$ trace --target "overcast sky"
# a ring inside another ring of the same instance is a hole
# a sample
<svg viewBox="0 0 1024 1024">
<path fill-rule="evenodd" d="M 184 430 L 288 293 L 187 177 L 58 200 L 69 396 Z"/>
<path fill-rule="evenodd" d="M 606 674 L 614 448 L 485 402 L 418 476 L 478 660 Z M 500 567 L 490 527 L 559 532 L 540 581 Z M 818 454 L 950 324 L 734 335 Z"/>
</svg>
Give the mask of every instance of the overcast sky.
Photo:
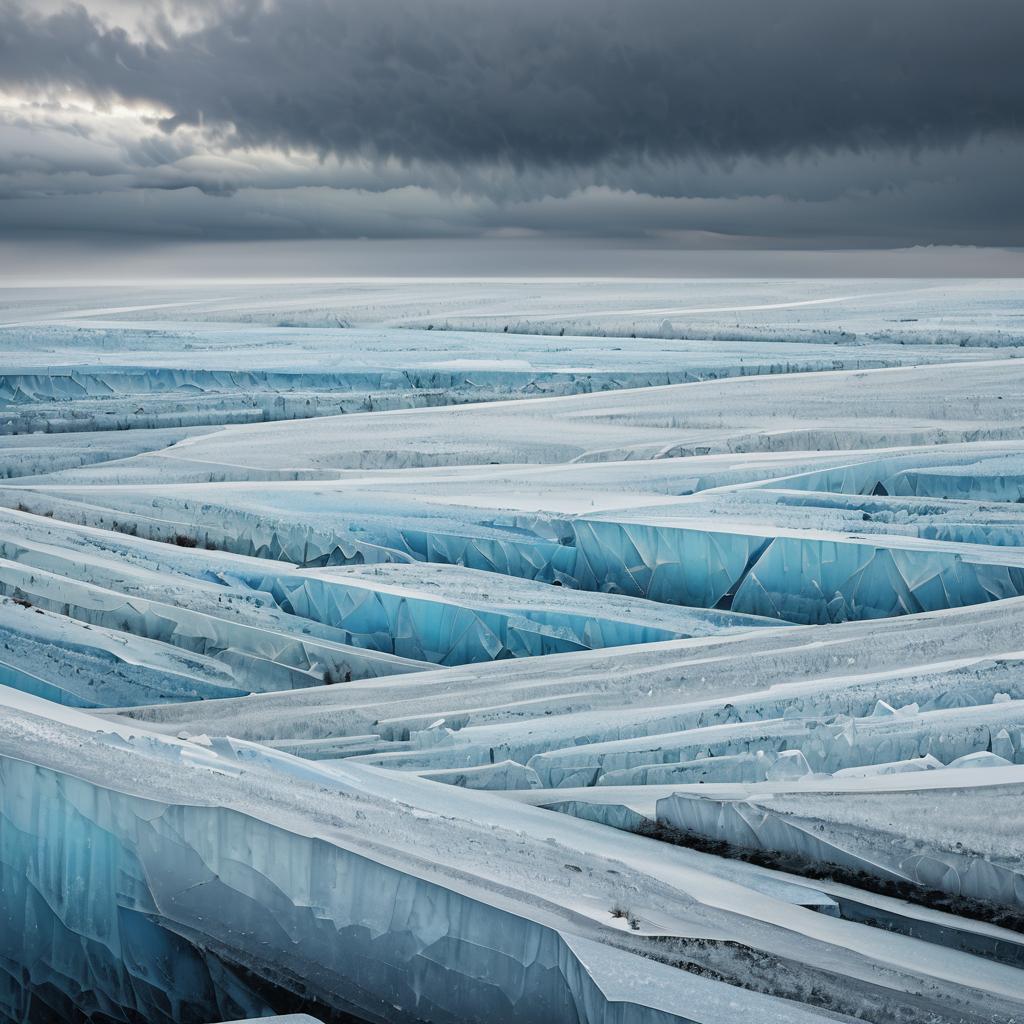
<svg viewBox="0 0 1024 1024">
<path fill-rule="evenodd" d="M 317 239 L 483 239 L 489 252 L 501 239 L 610 249 L 843 249 L 957 245 L 1024 246 L 1024 60 L 1024 4 L 1019 0 L 284 0 L 85 1 L 0 0 L 0 240 L 34 242 L 53 237 L 153 243 L 163 240 L 242 242 Z"/>
</svg>

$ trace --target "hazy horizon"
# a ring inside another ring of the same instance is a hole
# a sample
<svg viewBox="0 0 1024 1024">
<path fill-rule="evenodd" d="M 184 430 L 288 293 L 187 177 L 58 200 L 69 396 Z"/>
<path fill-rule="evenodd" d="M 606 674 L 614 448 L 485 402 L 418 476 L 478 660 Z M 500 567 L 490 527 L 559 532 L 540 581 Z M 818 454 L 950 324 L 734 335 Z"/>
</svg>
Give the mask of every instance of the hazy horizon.
<svg viewBox="0 0 1024 1024">
<path fill-rule="evenodd" d="M 341 241 L 152 243 L 130 246 L 116 241 L 97 246 L 94 240 L 0 242 L 0 286 L 145 282 L 255 280 L 293 281 L 368 278 L 618 278 L 949 278 L 1024 277 L 1024 250 L 966 247 L 920 247 L 898 250 L 752 250 L 685 250 L 619 245 L 599 248 L 566 242 L 526 243 L 519 240 L 456 241 Z"/>
</svg>

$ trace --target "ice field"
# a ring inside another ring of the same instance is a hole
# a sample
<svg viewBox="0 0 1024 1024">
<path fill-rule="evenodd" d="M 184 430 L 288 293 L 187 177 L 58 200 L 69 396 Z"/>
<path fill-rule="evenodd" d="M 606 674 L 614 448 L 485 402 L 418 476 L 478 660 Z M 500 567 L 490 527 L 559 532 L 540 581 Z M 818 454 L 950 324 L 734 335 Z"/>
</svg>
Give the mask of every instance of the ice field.
<svg viewBox="0 0 1024 1024">
<path fill-rule="evenodd" d="M 638 1024 L 1013 1023 L 1024 1019 L 1024 293 L 1020 281 L 365 281 L 0 289 L 0 1024 L 210 1024 L 217 1021 Z"/>
</svg>

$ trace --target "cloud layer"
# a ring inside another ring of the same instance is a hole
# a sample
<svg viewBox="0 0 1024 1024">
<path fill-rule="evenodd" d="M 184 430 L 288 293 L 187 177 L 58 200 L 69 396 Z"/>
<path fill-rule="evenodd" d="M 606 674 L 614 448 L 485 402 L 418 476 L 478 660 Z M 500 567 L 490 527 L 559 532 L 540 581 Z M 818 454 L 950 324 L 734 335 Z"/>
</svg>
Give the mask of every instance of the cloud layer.
<svg viewBox="0 0 1024 1024">
<path fill-rule="evenodd" d="M 1014 0 L 858 0 L 629 0 L 305 0 L 236 2 L 44 7 L 0 1 L 0 226 L 7 234 L 63 229 L 233 238 L 463 236 L 508 232 L 623 237 L 720 236 L 741 245 L 896 245 L 926 243 L 1023 244 L 1024 206 L 1017 180 L 1024 156 L 1024 65 L 1016 54 L 1024 31 L 1024 6 Z"/>
</svg>

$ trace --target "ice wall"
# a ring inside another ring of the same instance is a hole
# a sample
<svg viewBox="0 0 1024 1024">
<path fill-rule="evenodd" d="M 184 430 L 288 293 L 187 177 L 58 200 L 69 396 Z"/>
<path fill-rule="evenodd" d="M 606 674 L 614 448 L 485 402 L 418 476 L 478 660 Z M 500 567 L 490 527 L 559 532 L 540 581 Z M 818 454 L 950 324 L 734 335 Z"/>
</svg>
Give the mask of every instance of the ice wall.
<svg viewBox="0 0 1024 1024">
<path fill-rule="evenodd" d="M 112 507 L 36 492 L 6 492 L 3 500 L 96 526 L 131 531 L 159 540 L 193 538 L 199 543 L 259 557 L 315 566 L 433 562 L 694 608 L 721 609 L 808 625 L 915 613 L 1002 599 L 1024 593 L 1024 557 L 1019 548 L 1021 520 L 962 508 L 954 514 L 922 512 L 916 525 L 895 508 L 864 527 L 864 509 L 837 509 L 831 530 L 805 528 L 829 501 L 801 491 L 772 493 L 741 489 L 674 509 L 661 502 L 650 509 L 588 515 L 506 511 L 470 504 L 441 508 L 434 500 L 418 501 L 405 495 L 387 503 L 361 492 L 315 493 L 303 488 L 258 507 L 250 498 L 205 505 L 159 492 L 125 493 Z M 540 651 L 535 640 L 523 640 L 522 650 Z M 580 628 L 563 623 L 576 638 Z"/>
</svg>

